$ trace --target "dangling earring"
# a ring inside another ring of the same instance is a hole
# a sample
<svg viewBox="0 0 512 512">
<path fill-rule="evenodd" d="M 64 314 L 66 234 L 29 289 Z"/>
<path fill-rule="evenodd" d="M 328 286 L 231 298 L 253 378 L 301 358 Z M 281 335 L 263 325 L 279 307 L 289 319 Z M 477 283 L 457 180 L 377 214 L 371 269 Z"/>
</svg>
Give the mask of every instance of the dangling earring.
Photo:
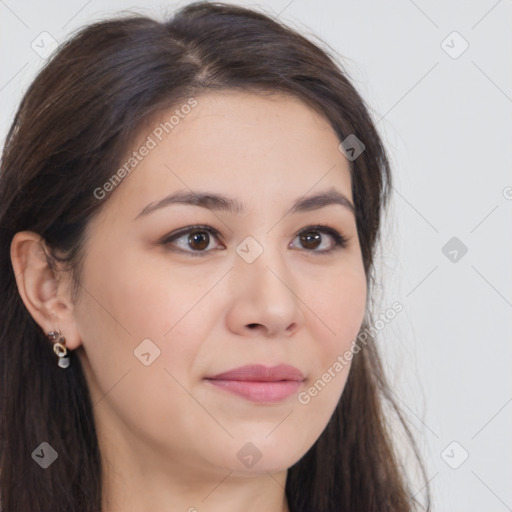
<svg viewBox="0 0 512 512">
<path fill-rule="evenodd" d="M 65 347 L 66 339 L 62 336 L 60 331 L 50 331 L 47 335 L 50 340 L 54 343 L 53 346 L 54 353 L 58 356 L 58 366 L 61 368 L 65 368 L 69 367 L 70 363 L 70 359 L 67 348 Z"/>
</svg>

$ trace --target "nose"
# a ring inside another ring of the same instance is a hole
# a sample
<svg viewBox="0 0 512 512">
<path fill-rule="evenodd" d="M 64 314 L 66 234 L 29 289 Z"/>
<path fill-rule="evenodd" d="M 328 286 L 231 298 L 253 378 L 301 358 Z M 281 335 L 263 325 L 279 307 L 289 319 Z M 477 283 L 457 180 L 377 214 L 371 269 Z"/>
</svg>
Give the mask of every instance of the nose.
<svg viewBox="0 0 512 512">
<path fill-rule="evenodd" d="M 252 337 L 261 336 L 272 338 L 286 338 L 291 336 L 299 330 L 304 321 L 302 311 L 303 303 L 297 293 L 297 278 L 285 264 L 283 255 L 270 254 L 270 250 L 266 249 L 254 262 L 250 263 L 238 257 L 231 273 L 231 295 L 227 321 L 230 330 L 240 335 Z"/>
</svg>

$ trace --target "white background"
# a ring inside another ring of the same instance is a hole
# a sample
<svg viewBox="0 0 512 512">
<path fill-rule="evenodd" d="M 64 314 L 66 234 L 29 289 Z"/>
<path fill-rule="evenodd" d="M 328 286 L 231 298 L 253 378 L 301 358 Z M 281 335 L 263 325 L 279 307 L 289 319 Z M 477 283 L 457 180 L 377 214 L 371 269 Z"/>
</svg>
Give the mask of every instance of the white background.
<svg viewBox="0 0 512 512">
<path fill-rule="evenodd" d="M 381 331 L 379 340 L 394 391 L 410 422 L 426 459 L 434 497 L 434 511 L 443 512 L 512 511 L 512 435 L 512 390 L 510 373 L 512 318 L 512 166 L 512 23 L 512 2 L 504 0 L 428 1 L 424 0 L 348 1 L 269 0 L 265 2 L 232 2 L 264 9 L 304 33 L 317 35 L 338 54 L 354 83 L 369 104 L 392 160 L 394 179 L 392 207 L 386 220 L 382 253 L 378 259 L 382 297 L 376 316 L 398 300 L 405 309 Z M 43 47 L 41 32 L 47 32 L 60 43 L 76 28 L 127 9 L 161 18 L 187 3 L 83 0 L 41 2 L 2 0 L 0 4 L 0 138 L 4 139 L 20 98 L 44 61 L 31 47 L 33 41 Z M 442 247 L 455 236 L 469 249 L 463 257 L 459 251 L 455 263 L 442 253 Z M 453 58 L 464 46 L 464 39 L 470 47 L 457 58 Z"/>
</svg>

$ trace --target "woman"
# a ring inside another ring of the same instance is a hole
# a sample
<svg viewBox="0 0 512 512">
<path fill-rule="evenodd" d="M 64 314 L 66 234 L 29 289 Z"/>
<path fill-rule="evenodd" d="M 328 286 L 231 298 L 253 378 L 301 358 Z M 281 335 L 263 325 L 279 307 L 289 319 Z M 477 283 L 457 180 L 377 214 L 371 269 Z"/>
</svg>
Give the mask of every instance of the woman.
<svg viewBox="0 0 512 512">
<path fill-rule="evenodd" d="M 140 511 L 144 510 L 235 511 L 410 511 L 418 507 L 393 445 L 382 409 L 387 404 L 402 419 L 388 389 L 371 333 L 375 332 L 370 311 L 374 253 L 391 178 L 385 151 L 361 97 L 329 55 L 295 32 L 255 11 L 221 4 L 199 3 L 184 7 L 164 24 L 141 16 L 101 22 L 85 28 L 57 51 L 26 93 L 7 138 L 0 175 L 1 263 L 1 431 L 0 500 L 3 511 Z"/>
</svg>

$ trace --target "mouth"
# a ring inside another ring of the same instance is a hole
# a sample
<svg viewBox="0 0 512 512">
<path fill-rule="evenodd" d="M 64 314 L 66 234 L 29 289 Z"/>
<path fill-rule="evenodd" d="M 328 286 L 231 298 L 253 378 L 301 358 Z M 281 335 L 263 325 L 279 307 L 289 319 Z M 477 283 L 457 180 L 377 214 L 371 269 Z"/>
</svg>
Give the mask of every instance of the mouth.
<svg viewBox="0 0 512 512">
<path fill-rule="evenodd" d="M 272 367 L 267 367 L 263 365 L 248 365 L 225 372 L 205 379 L 214 386 L 223 390 L 242 397 L 252 402 L 269 403 L 279 402 L 284 400 L 297 392 L 305 379 L 303 373 L 295 367 L 288 365 L 280 365 Z"/>
</svg>

